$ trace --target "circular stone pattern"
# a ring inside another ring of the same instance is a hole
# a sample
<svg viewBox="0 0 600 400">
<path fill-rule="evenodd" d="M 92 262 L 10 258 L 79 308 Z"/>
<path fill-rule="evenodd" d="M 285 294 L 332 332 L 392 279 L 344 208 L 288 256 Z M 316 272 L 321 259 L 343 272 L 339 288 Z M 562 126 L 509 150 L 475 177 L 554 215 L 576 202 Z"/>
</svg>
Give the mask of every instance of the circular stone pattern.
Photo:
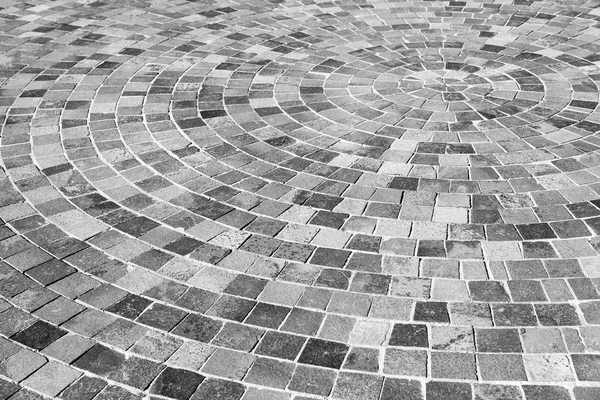
<svg viewBox="0 0 600 400">
<path fill-rule="evenodd" d="M 425 99 L 426 103 L 423 104 L 423 108 L 431 107 L 436 103 L 426 104 L 428 100 L 445 103 L 447 110 L 451 108 L 447 103 L 458 102 L 463 102 L 466 104 L 452 105 L 451 110 L 456 111 L 486 110 L 494 106 L 490 104 L 487 108 L 482 104 L 491 99 L 501 99 L 498 95 L 501 90 L 511 88 L 519 90 L 518 83 L 511 80 L 509 76 L 492 71 L 482 71 L 477 67 L 464 66 L 458 70 L 425 70 L 403 77 L 399 83 L 400 90 L 406 93 L 413 93 L 413 96 Z M 494 82 L 500 82 L 504 81 L 503 85 L 494 85 Z"/>
<path fill-rule="evenodd" d="M 599 109 L 600 51 L 598 4 L 519 0 L 494 2 L 454 1 L 173 1 L 0 1 L 0 397 L 12 400 L 33 398 L 90 399 L 361 400 L 600 400 L 600 113 Z"/>
</svg>

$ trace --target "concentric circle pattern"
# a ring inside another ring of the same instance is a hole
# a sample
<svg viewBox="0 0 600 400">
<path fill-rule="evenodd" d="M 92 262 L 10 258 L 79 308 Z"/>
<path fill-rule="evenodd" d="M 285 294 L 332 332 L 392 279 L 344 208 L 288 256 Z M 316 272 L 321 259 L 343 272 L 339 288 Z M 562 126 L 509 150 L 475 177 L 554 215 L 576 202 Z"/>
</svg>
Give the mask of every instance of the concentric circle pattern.
<svg viewBox="0 0 600 400">
<path fill-rule="evenodd" d="M 423 1 L 401 0 L 136 0 L 0 0 L 0 399 L 55 399 L 301 400 L 600 400 L 600 10 L 598 1 L 560 0 Z"/>
</svg>

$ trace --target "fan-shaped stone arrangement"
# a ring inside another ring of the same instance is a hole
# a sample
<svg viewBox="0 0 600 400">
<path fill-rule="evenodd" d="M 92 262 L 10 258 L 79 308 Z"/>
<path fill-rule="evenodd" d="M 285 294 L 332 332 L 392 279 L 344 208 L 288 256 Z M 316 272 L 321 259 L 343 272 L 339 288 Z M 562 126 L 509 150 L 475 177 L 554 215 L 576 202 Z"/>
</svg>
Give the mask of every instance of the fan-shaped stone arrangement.
<svg viewBox="0 0 600 400">
<path fill-rule="evenodd" d="M 0 398 L 13 400 L 47 398 L 75 399 L 370 400 L 591 400 L 600 398 L 600 123 L 598 84 L 600 80 L 600 9 L 596 2 L 534 1 L 253 0 L 243 1 L 0 0 L 0 157 Z"/>
</svg>

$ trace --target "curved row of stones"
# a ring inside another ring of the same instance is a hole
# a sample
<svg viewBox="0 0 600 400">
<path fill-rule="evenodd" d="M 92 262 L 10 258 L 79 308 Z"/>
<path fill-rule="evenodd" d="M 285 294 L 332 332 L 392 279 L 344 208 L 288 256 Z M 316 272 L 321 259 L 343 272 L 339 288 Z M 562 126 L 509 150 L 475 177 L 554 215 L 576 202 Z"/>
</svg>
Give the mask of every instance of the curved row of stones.
<svg viewBox="0 0 600 400">
<path fill-rule="evenodd" d="M 1 0 L 0 107 L 2 111 L 0 205 L 0 393 L 3 398 L 124 399 L 407 399 L 411 400 L 592 399 L 600 397 L 600 242 L 598 77 L 598 13 L 590 3 L 474 2 L 250 2 L 209 4 L 191 1 L 143 2 L 22 2 Z"/>
</svg>

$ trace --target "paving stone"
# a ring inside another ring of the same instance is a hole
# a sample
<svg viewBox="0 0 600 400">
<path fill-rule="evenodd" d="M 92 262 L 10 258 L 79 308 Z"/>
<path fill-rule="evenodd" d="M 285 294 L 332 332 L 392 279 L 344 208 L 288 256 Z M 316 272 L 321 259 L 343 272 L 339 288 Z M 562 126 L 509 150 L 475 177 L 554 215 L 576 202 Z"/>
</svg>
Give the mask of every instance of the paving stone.
<svg viewBox="0 0 600 400">
<path fill-rule="evenodd" d="M 12 396 L 13 399 L 22 400 L 41 400 L 45 397 L 33 391 L 27 390 L 29 389 L 22 388 L 21 390 L 16 393 Z"/>
<path fill-rule="evenodd" d="M 225 293 L 226 293 L 249 298 L 254 299 L 261 293 L 264 288 L 267 282 L 261 279 L 254 278 L 246 275 L 238 275 L 225 289 Z"/>
<path fill-rule="evenodd" d="M 461 379 L 476 380 L 477 374 L 474 354 L 467 353 L 445 352 L 432 352 L 431 357 L 431 362 L 432 378 Z"/>
<path fill-rule="evenodd" d="M 242 398 L 244 400 L 289 400 L 291 397 L 291 393 L 287 393 L 273 390 L 265 389 L 260 389 L 252 387 L 248 387 Z M 301 399 L 301 397 L 297 397 L 295 398 Z"/>
<path fill-rule="evenodd" d="M 348 399 L 378 399 L 383 385 L 383 377 L 379 377 L 371 375 L 363 374 L 341 372 L 338 378 L 331 398 Z"/>
<path fill-rule="evenodd" d="M 285 389 L 292 377 L 294 370 L 294 364 L 266 358 L 258 357 L 248 373 L 248 374 L 243 380 L 247 382 L 269 387 L 281 389 Z"/>
<path fill-rule="evenodd" d="M 583 342 L 588 349 L 592 351 L 597 351 L 598 347 L 600 344 L 598 341 L 597 336 L 598 331 L 597 327 L 581 327 L 579 330 L 580 337 L 581 337 Z"/>
<path fill-rule="evenodd" d="M 94 342 L 87 338 L 77 335 L 69 334 L 64 336 L 63 336 L 45 348 L 42 353 L 55 358 L 69 364 L 75 360 L 93 346 Z"/>
<path fill-rule="evenodd" d="M 547 382 L 552 381 L 557 382 L 574 380 L 574 376 L 572 370 L 569 359 L 566 355 L 526 355 L 523 359 L 526 371 L 531 381 L 536 381 Z"/>
<path fill-rule="evenodd" d="M 424 399 L 422 386 L 420 382 L 415 380 L 398 379 L 386 377 L 384 383 L 380 398 L 383 400 L 390 400 L 395 398 L 398 396 L 402 396 L 408 400 L 420 400 Z"/>
<path fill-rule="evenodd" d="M 584 400 L 593 399 L 593 398 L 598 396 L 599 394 L 599 389 L 596 387 L 575 387 L 574 390 L 574 394 L 576 399 L 579 400 Z"/>
<path fill-rule="evenodd" d="M 509 385 L 487 384 L 475 384 L 473 392 L 475 400 L 481 400 L 485 399 L 496 400 L 509 399 L 522 400 L 523 396 L 521 390 L 518 386 Z"/>
<path fill-rule="evenodd" d="M 67 332 L 43 321 L 38 321 L 26 329 L 12 336 L 11 339 L 15 341 L 37 350 L 42 350 L 66 334 Z"/>
<path fill-rule="evenodd" d="M 471 386 L 465 383 L 460 383 L 436 381 L 427 382 L 426 389 L 426 396 L 432 398 L 442 398 L 450 400 L 463 400 L 470 399 L 472 396 Z"/>
<path fill-rule="evenodd" d="M 317 265 L 321 265 L 329 267 L 333 267 L 342 268 L 347 260 L 350 253 L 349 251 L 325 248 L 320 247 L 316 249 L 310 261 L 312 263 Z"/>
<path fill-rule="evenodd" d="M 78 298 L 85 303 L 101 309 L 104 309 L 114 304 L 120 300 L 127 295 L 127 292 L 112 285 L 106 284 L 102 284 L 96 288 L 86 293 Z"/>
<path fill-rule="evenodd" d="M 309 339 L 298 361 L 301 363 L 315 365 L 323 367 L 338 369 L 340 368 L 349 349 L 346 345 L 334 342 L 317 339 Z"/>
<path fill-rule="evenodd" d="M 385 341 L 390 327 L 388 323 L 362 321 L 358 321 L 355 325 L 350 339 L 350 343 L 356 345 L 361 345 L 381 346 Z"/>
<path fill-rule="evenodd" d="M 450 303 L 449 306 L 450 316 L 452 323 L 460 325 L 488 326 L 492 326 L 492 317 L 489 305 L 477 303 Z"/>
<path fill-rule="evenodd" d="M 112 305 L 105 310 L 116 314 L 128 319 L 134 319 L 138 317 L 151 303 L 151 301 L 140 296 L 132 294 L 128 294 L 118 302 Z"/>
<path fill-rule="evenodd" d="M 50 361 L 43 366 L 33 374 L 26 379 L 23 383 L 26 387 L 31 388 L 44 394 L 50 396 L 56 396 L 80 376 L 81 372 L 59 363 L 52 361 Z"/>
<path fill-rule="evenodd" d="M 583 303 L 579 306 L 585 318 L 586 322 L 593 324 L 597 324 L 600 319 L 600 312 L 597 308 L 600 302 L 589 302 L 587 303 Z"/>
<path fill-rule="evenodd" d="M 208 318 L 200 315 L 190 314 L 176 326 L 172 333 L 183 337 L 206 343 L 213 339 L 222 327 L 222 322 Z"/>
<path fill-rule="evenodd" d="M 53 292 L 40 286 L 37 286 L 27 290 L 19 294 L 12 299 L 13 303 L 18 307 L 30 312 L 41 307 L 47 303 L 53 300 L 58 296 Z"/>
<path fill-rule="evenodd" d="M 114 370 L 120 367 L 125 362 L 125 356 L 111 349 L 99 344 L 96 344 L 82 356 L 72 364 L 76 367 L 88 371 L 101 377 L 105 377 L 111 373 Z"/>
<path fill-rule="evenodd" d="M 579 318 L 574 308 L 568 304 L 536 304 L 536 311 L 539 320 L 542 325 L 549 326 L 577 325 L 581 324 Z"/>
<path fill-rule="evenodd" d="M 22 380 L 41 367 L 48 362 L 46 358 L 38 354 L 26 349 L 23 349 L 16 353 L 1 363 L 0 364 L 0 374 L 12 380 L 17 382 Z"/>
<path fill-rule="evenodd" d="M 371 297 L 369 296 L 352 293 L 338 292 L 333 294 L 327 310 L 331 312 L 359 316 L 366 316 L 371 306 Z"/>
<path fill-rule="evenodd" d="M 369 313 L 369 317 L 396 320 L 405 321 L 409 319 L 412 307 L 412 300 L 407 299 L 384 297 L 374 297 Z"/>
<path fill-rule="evenodd" d="M 267 331 L 256 350 L 256 354 L 260 354 L 283 359 L 294 360 L 303 347 L 306 340 L 304 337 L 290 334 L 273 331 Z"/>
<path fill-rule="evenodd" d="M 144 396 L 135 393 L 130 390 L 114 385 L 109 385 L 98 394 L 95 399 L 106 400 L 114 398 L 119 398 L 125 400 L 140 400 Z"/>
<path fill-rule="evenodd" d="M 173 281 L 164 280 L 160 283 L 142 294 L 154 299 L 161 300 L 167 302 L 174 302 L 181 297 L 184 292 L 188 289 L 186 286 Z"/>
<path fill-rule="evenodd" d="M 514 301 L 522 302 L 535 301 L 545 301 L 547 300 L 540 282 L 536 281 L 530 281 L 520 280 L 518 281 L 508 281 L 507 283 L 510 290 L 511 296 Z"/>
<path fill-rule="evenodd" d="M 472 299 L 476 301 L 495 302 L 504 302 L 509 300 L 508 296 L 504 288 L 500 282 L 492 281 L 473 281 L 469 283 L 469 288 L 471 295 Z"/>
<path fill-rule="evenodd" d="M 551 328 L 547 329 L 531 328 L 533 329 L 525 329 L 521 331 L 521 336 L 525 353 L 526 352 L 539 353 L 561 353 L 566 352 L 566 347 L 562 336 L 560 330 Z"/>
<path fill-rule="evenodd" d="M 237 400 L 241 398 L 245 390 L 244 386 L 236 382 L 227 381 L 223 380 L 208 378 L 201 384 L 196 393 L 195 392 L 191 399 L 209 399 L 218 398 L 226 400 Z"/>
<path fill-rule="evenodd" d="M 558 386 L 540 385 L 524 385 L 523 390 L 525 394 L 525 398 L 528 400 L 543 399 L 557 399 L 555 400 L 569 399 L 570 395 L 567 389 L 563 387 Z"/>
<path fill-rule="evenodd" d="M 523 381 L 527 380 L 523 363 L 521 356 L 516 354 L 487 354 L 483 353 L 477 355 L 477 362 L 479 370 L 483 380 L 492 381 Z"/>
<path fill-rule="evenodd" d="M 246 374 L 256 357 L 253 355 L 222 349 L 217 349 L 211 356 L 201 370 L 208 374 L 220 376 L 226 378 L 240 380 Z"/>
<path fill-rule="evenodd" d="M 426 347 L 428 347 L 428 330 L 426 325 L 420 324 L 395 324 L 393 328 L 389 342 L 390 347 L 391 346 Z"/>
<path fill-rule="evenodd" d="M 423 350 L 411 350 L 388 348 L 385 352 L 383 372 L 387 374 L 392 375 L 417 376 L 421 376 L 423 377 L 427 375 L 427 353 Z"/>
<path fill-rule="evenodd" d="M 136 321 L 142 324 L 148 325 L 162 330 L 169 331 L 172 329 L 189 314 L 184 311 L 172 307 L 159 304 L 154 304 L 152 307 L 148 308 L 138 317 Z"/>
<path fill-rule="evenodd" d="M 6 359 L 10 357 L 22 349 L 21 348 L 20 346 L 7 339 L 1 339 L 0 342 L 0 360 L 4 361 Z"/>
<path fill-rule="evenodd" d="M 165 335 L 156 332 L 150 331 L 135 344 L 131 349 L 132 352 L 145 356 L 158 361 L 164 361 L 168 358 L 182 345 L 182 341 L 178 339 Z"/>
<path fill-rule="evenodd" d="M 32 280 L 25 276 L 18 274 L 10 269 L 6 264 L 2 264 L 4 268 L 3 274 L 4 278 L 1 283 L 0 289 L 5 296 L 10 297 L 17 295 L 21 293 L 34 286 L 35 284 Z"/>
<path fill-rule="evenodd" d="M 323 324 L 323 326 L 319 334 L 320 337 L 327 339 L 343 342 L 347 342 L 356 323 L 356 319 L 349 317 L 340 316 L 334 315 L 329 315 Z"/>
<path fill-rule="evenodd" d="M 223 328 L 213 340 L 212 343 L 219 346 L 231 349 L 244 351 L 248 352 L 252 350 L 265 332 L 263 330 L 234 323 L 226 323 Z"/>
<path fill-rule="evenodd" d="M 117 368 L 112 371 L 108 376 L 108 379 L 115 381 L 140 390 L 146 389 L 164 367 L 159 364 L 149 360 L 137 357 L 129 357 Z"/>
<path fill-rule="evenodd" d="M 349 287 L 350 275 L 347 271 L 340 271 L 329 269 L 323 269 L 320 273 L 315 283 L 316 286 L 318 286 L 335 289 L 346 289 Z"/>
<path fill-rule="evenodd" d="M 101 285 L 99 281 L 81 273 L 75 273 L 49 286 L 50 289 L 70 299 L 74 299 L 95 288 Z"/>
<path fill-rule="evenodd" d="M 239 322 L 243 321 L 255 305 L 254 301 L 243 299 L 231 296 L 222 296 L 213 304 L 206 314 L 209 315 L 231 320 Z"/>
<path fill-rule="evenodd" d="M 151 393 L 178 399 L 189 399 L 196 390 L 199 385 L 204 381 L 204 376 L 191 371 L 166 367 L 161 373 L 152 385 L 150 389 Z"/>
<path fill-rule="evenodd" d="M 344 361 L 343 369 L 371 372 L 379 372 L 379 361 L 380 351 L 376 349 L 361 347 L 353 347 L 349 352 L 345 362 Z"/>
<path fill-rule="evenodd" d="M 435 326 L 434 326 L 433 325 L 431 336 L 431 348 L 435 350 L 460 351 L 461 352 L 473 352 L 475 349 L 474 338 L 474 334 L 472 329 L 468 327 Z"/>
<path fill-rule="evenodd" d="M 152 249 L 138 255 L 130 261 L 145 268 L 155 271 L 157 270 L 173 258 L 173 256 L 171 255 L 156 249 Z"/>
<path fill-rule="evenodd" d="M 63 324 L 63 327 L 81 335 L 89 337 L 93 336 L 107 326 L 114 322 L 116 318 L 107 314 L 98 311 L 93 309 L 89 309 L 74 317 L 70 320 Z"/>
<path fill-rule="evenodd" d="M 447 309 L 447 303 L 441 302 L 416 302 L 415 309 L 413 319 L 416 321 L 434 322 L 441 323 L 449 323 L 449 317 Z"/>
<path fill-rule="evenodd" d="M 475 332 L 476 344 L 478 351 L 483 352 L 515 353 L 520 353 L 522 350 L 519 335 L 516 329 L 476 329 Z"/>
<path fill-rule="evenodd" d="M 53 257 L 47 253 L 40 249 L 34 247 L 13 255 L 5 259 L 5 261 L 17 269 L 21 271 L 25 271 L 38 265 L 51 260 Z"/>
<path fill-rule="evenodd" d="M 84 400 L 90 400 L 100 392 L 107 384 L 104 380 L 97 378 L 89 377 L 84 375 L 78 380 L 63 391 L 60 395 L 60 399 L 71 400 L 79 399 Z"/>
<path fill-rule="evenodd" d="M 248 316 L 245 322 L 252 325 L 256 325 L 275 329 L 279 327 L 291 310 L 288 308 L 265 303 L 258 303 L 256 306 Z"/>
<path fill-rule="evenodd" d="M 308 366 L 299 365 L 296 369 L 288 388 L 295 391 L 321 396 L 328 396 L 331 392 L 336 376 L 334 371 Z"/>
<path fill-rule="evenodd" d="M 494 322 L 498 326 L 535 326 L 538 324 L 533 306 L 528 304 L 492 304 L 492 310 Z"/>
<path fill-rule="evenodd" d="M 63 297 L 59 297 L 36 311 L 33 314 L 45 320 L 55 324 L 60 324 L 78 314 L 85 309 L 85 307 L 73 301 Z"/>
<path fill-rule="evenodd" d="M 75 272 L 75 269 L 69 266 L 65 263 L 56 259 L 54 259 L 41 264 L 27 271 L 27 274 L 32 278 L 44 285 L 48 285 L 62 279 L 67 276 Z"/>
<path fill-rule="evenodd" d="M 300 309 L 301 308 L 293 308 L 287 318 L 281 329 L 288 332 L 297 333 L 307 335 L 312 335 L 316 334 L 320 327 L 324 317 L 323 313 Z"/>
<path fill-rule="evenodd" d="M 600 380 L 600 376 L 598 372 L 598 365 L 600 362 L 600 356 L 591 354 L 590 355 L 582 354 L 573 354 L 572 357 L 573 366 L 578 379 L 584 381 L 592 381 L 596 382 Z"/>
<path fill-rule="evenodd" d="M 123 319 L 118 319 L 108 325 L 94 336 L 95 339 L 119 348 L 125 350 L 132 346 L 135 342 L 145 335 L 147 329 L 139 325 Z"/>
</svg>

